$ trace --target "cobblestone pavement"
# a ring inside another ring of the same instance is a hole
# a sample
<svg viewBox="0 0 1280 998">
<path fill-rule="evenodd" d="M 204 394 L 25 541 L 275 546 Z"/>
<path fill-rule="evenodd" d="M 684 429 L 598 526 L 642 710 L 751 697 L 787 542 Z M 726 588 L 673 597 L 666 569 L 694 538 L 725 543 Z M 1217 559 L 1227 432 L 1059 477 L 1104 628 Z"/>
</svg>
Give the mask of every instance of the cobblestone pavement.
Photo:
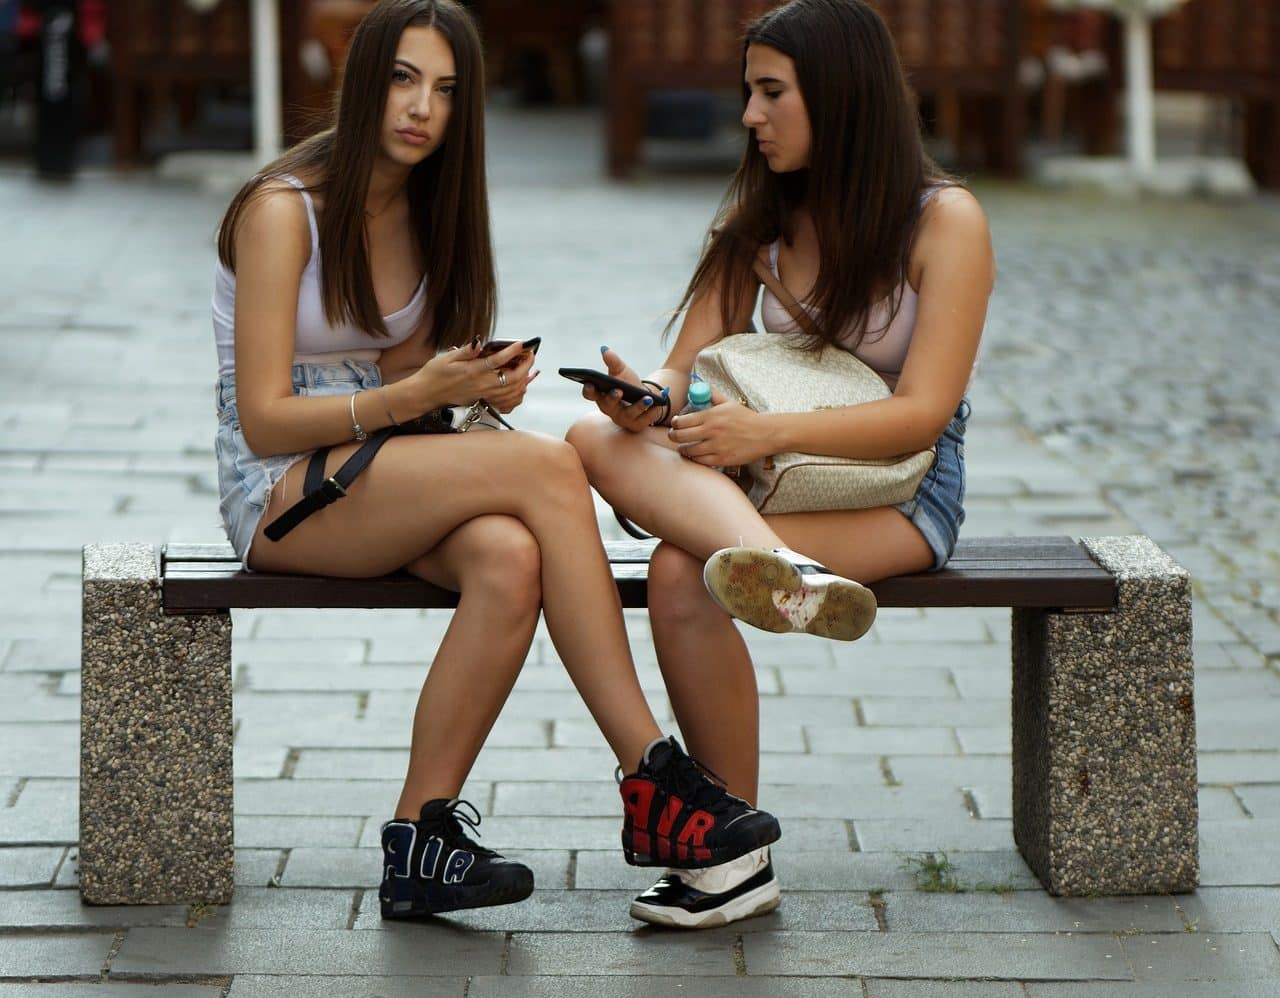
<svg viewBox="0 0 1280 998">
<path fill-rule="evenodd" d="M 787 894 L 777 915 L 691 937 L 642 930 L 626 916 L 626 901 L 648 878 L 620 860 L 611 758 L 542 636 L 465 792 L 483 811 L 485 841 L 531 862 L 540 888 L 525 904 L 450 918 L 433 927 L 379 925 L 375 903 L 377 826 L 395 800 L 422 666 L 447 621 L 440 613 L 253 612 L 236 614 L 237 896 L 226 908 L 81 908 L 76 889 L 79 546 L 94 540 L 220 540 L 212 453 L 211 232 L 226 198 L 145 175 L 87 175 L 71 188 L 41 187 L 15 169 L 0 175 L 0 349 L 11 377 L 0 403 L 0 558 L 0 997 L 174 995 L 523 995 L 861 995 L 867 998 L 1151 998 L 1280 996 L 1280 608 L 1275 385 L 1280 384 L 1280 202 L 1118 201 L 979 182 L 995 231 L 1001 270 L 969 429 L 970 534 L 1147 532 L 1194 573 L 1203 885 L 1193 896 L 1060 900 L 1043 893 L 1011 840 L 1008 615 L 997 611 L 885 611 L 869 638 L 851 647 L 753 635 L 764 702 L 763 800 L 783 817 L 786 835 L 775 857 Z M 601 182 L 596 127 L 587 117 L 494 115 L 494 206 L 506 335 L 543 335 L 542 368 L 589 361 L 603 341 L 644 367 L 659 359 L 658 332 L 686 277 L 721 188 L 723 170 L 652 171 L 626 187 Z M 539 381 L 521 424 L 559 434 L 582 406 L 573 389 L 551 374 Z M 945 850 L 967 891 L 920 892 L 903 859 Z M 670 717 L 642 616 L 628 620 L 644 683 L 660 716 Z"/>
</svg>

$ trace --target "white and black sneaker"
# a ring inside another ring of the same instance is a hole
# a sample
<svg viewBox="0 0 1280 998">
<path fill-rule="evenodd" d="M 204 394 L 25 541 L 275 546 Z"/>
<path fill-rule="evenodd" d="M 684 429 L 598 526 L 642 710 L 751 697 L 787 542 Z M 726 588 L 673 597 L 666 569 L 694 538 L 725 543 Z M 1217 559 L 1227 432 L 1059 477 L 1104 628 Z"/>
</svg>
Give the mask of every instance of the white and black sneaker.
<svg viewBox="0 0 1280 998">
<path fill-rule="evenodd" d="M 804 633 L 849 642 L 862 636 L 874 622 L 877 606 L 873 592 L 858 583 L 830 573 L 828 569 L 805 556 L 786 549 L 732 547 L 716 551 L 704 565 L 704 581 L 708 591 L 718 605 L 736 619 L 773 633 Z"/>
<path fill-rule="evenodd" d="M 776 909 L 780 902 L 780 887 L 771 864 L 769 847 L 764 847 L 730 862 L 698 870 L 671 869 L 653 886 L 633 900 L 629 911 L 632 917 L 648 923 L 670 927 L 694 929 L 709 928 L 764 914 Z"/>
</svg>

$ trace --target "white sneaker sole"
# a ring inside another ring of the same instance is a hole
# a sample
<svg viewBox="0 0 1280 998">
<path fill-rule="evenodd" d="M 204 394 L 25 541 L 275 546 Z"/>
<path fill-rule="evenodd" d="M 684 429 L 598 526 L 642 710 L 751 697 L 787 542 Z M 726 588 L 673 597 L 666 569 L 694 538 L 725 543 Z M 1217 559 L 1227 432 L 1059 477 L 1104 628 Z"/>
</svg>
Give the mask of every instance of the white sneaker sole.
<svg viewBox="0 0 1280 998">
<path fill-rule="evenodd" d="M 775 633 L 806 633 L 835 640 L 853 641 L 865 634 L 874 621 L 877 607 L 874 593 L 855 582 L 831 575 L 804 575 L 787 559 L 769 550 L 738 546 L 719 551 L 705 564 L 704 581 L 714 600 L 730 615 L 760 629 Z"/>
<path fill-rule="evenodd" d="M 777 878 L 717 908 L 695 913 L 676 907 L 648 905 L 637 900 L 632 902 L 629 913 L 635 919 L 652 924 L 685 929 L 703 929 L 721 926 L 737 921 L 766 914 L 776 909 L 780 903 L 780 890 Z"/>
</svg>

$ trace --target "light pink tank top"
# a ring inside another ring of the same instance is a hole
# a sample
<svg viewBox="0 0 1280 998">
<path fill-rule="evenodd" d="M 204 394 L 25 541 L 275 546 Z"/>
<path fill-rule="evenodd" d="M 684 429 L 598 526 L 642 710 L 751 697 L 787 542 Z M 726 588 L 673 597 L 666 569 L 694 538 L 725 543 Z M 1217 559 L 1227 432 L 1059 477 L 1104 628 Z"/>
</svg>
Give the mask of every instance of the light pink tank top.
<svg viewBox="0 0 1280 998">
<path fill-rule="evenodd" d="M 321 260 L 316 212 L 312 198 L 299 180 L 284 174 L 280 178 L 298 189 L 306 208 L 311 238 L 311 253 L 300 280 L 297 304 L 293 363 L 322 363 L 345 359 L 377 361 L 382 351 L 409 339 L 417 329 L 426 305 L 426 279 L 425 275 L 407 304 L 383 318 L 388 337 L 375 337 L 347 323 L 331 326 L 325 314 L 321 289 Z M 219 261 L 216 270 L 212 312 L 220 375 L 234 372 L 234 320 L 236 275 Z"/>
<path fill-rule="evenodd" d="M 891 385 L 895 384 L 903 369 L 914 329 L 917 315 L 918 294 L 905 280 L 891 296 L 874 305 L 868 315 L 867 332 L 855 347 L 856 330 L 849 330 L 836 338 L 835 342 L 851 352 L 860 360 L 879 374 Z M 768 288 L 762 288 L 761 313 L 764 328 L 767 333 L 794 333 L 799 331 L 797 325 L 786 308 Z M 773 275 L 781 280 L 778 268 L 779 240 L 769 246 L 769 266 Z M 922 195 L 922 203 L 927 202 L 943 185 L 927 188 Z M 900 297 L 899 307 L 891 322 L 892 304 Z M 813 315 L 816 309 L 801 303 L 807 312 Z"/>
</svg>

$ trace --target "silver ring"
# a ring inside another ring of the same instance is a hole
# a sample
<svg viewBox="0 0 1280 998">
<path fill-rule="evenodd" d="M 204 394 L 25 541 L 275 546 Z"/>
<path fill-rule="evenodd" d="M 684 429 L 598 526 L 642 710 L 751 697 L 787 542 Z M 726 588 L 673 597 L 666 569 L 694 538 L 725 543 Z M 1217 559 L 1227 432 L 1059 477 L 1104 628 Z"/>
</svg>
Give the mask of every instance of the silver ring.
<svg viewBox="0 0 1280 998">
<path fill-rule="evenodd" d="M 507 380 L 505 372 L 503 370 L 499 370 L 495 373 L 497 373 L 498 380 L 501 387 L 507 387 Z"/>
</svg>

